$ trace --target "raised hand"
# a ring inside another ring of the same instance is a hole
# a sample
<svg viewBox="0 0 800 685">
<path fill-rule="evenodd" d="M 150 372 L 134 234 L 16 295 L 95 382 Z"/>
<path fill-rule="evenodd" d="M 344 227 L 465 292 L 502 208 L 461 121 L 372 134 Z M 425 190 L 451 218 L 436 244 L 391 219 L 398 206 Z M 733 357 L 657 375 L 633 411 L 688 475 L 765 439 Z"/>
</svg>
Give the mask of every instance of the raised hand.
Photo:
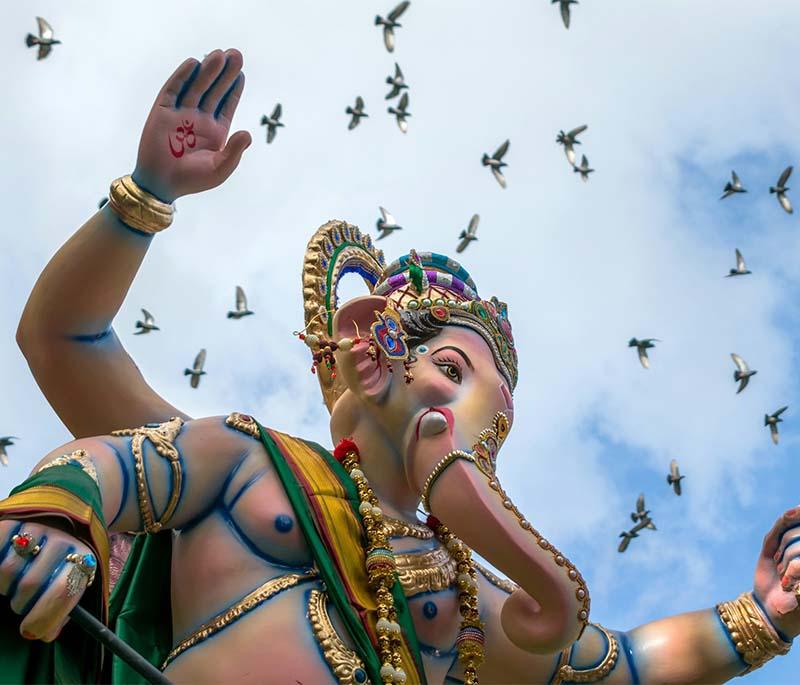
<svg viewBox="0 0 800 685">
<path fill-rule="evenodd" d="M 755 572 L 754 593 L 774 626 L 788 637 L 793 638 L 800 633 L 800 507 L 796 507 L 784 513 L 766 536 Z"/>
<path fill-rule="evenodd" d="M 133 177 L 137 184 L 164 201 L 171 202 L 178 197 L 207 190 L 223 183 L 237 167 L 243 152 L 251 143 L 251 135 L 245 131 L 238 131 L 228 139 L 230 125 L 244 87 L 243 58 L 239 50 L 231 49 L 226 51 L 214 50 L 200 63 L 192 58 L 185 60 L 162 87 L 149 114 L 141 137 L 136 167 Z"/>
<path fill-rule="evenodd" d="M 89 582 L 96 564 L 95 557 L 86 545 L 61 530 L 38 524 L 12 520 L 0 521 L 0 594 L 9 597 L 11 609 L 22 617 L 20 631 L 23 637 L 49 642 L 55 639 L 68 619 L 69 614 L 81 598 Z"/>
</svg>

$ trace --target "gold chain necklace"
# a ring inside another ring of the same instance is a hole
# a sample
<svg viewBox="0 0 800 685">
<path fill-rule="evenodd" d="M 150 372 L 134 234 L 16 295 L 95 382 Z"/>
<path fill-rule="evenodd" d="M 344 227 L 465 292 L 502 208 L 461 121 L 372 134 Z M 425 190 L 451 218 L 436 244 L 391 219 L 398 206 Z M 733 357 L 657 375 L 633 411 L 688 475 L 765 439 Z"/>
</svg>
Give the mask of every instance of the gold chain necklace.
<svg viewBox="0 0 800 685">
<path fill-rule="evenodd" d="M 424 524 L 418 523 L 414 523 L 394 518 L 384 514 L 383 519 L 389 537 L 409 537 L 422 540 L 431 540 L 434 536 L 434 532 Z"/>
</svg>

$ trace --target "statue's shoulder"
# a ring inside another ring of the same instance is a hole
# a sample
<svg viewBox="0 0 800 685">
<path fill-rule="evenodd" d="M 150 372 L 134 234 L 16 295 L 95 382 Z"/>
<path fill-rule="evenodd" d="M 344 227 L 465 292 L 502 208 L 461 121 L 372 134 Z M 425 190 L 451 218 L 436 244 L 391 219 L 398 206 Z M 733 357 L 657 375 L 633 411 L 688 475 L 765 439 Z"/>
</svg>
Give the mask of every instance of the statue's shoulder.
<svg viewBox="0 0 800 685">
<path fill-rule="evenodd" d="M 261 441 L 261 436 L 259 426 L 257 421 L 250 415 L 238 412 L 233 412 L 226 417 L 225 422 L 226 425 L 236 430 L 246 434 L 255 439 Z"/>
</svg>

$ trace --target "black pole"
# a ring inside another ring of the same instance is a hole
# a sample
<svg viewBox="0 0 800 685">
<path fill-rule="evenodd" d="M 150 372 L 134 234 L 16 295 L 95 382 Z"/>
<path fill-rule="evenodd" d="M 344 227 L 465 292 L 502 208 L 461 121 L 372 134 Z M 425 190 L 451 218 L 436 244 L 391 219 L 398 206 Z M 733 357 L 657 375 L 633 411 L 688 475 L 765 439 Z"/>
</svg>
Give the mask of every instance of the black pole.
<svg viewBox="0 0 800 685">
<path fill-rule="evenodd" d="M 70 618 L 86 632 L 126 663 L 149 682 L 155 685 L 171 685 L 171 681 L 166 678 L 164 674 L 122 640 L 112 631 L 85 609 L 78 605 L 70 613 Z"/>
</svg>

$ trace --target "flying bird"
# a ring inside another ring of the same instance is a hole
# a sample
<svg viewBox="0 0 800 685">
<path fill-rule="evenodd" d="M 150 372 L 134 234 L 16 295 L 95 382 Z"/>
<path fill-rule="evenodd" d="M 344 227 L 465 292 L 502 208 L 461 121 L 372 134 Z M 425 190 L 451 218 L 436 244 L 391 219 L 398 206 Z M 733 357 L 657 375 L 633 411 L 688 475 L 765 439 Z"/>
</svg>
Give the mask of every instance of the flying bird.
<svg viewBox="0 0 800 685">
<path fill-rule="evenodd" d="M 403 74 L 398 64 L 395 61 L 395 71 L 394 76 L 387 76 L 386 83 L 392 86 L 391 90 L 385 97 L 386 100 L 391 99 L 400 94 L 403 89 L 408 89 L 409 87 L 405 82 Z"/>
<path fill-rule="evenodd" d="M 670 472 L 666 477 L 668 485 L 672 487 L 676 495 L 681 496 L 681 480 L 686 476 L 681 475 L 677 461 L 678 460 L 672 459 L 670 463 Z"/>
<path fill-rule="evenodd" d="M 254 312 L 248 309 L 246 296 L 241 286 L 237 285 L 235 291 L 235 310 L 227 312 L 227 318 L 232 319 L 239 319 L 245 316 L 254 314 Z"/>
<path fill-rule="evenodd" d="M 3 466 L 7 466 L 9 462 L 7 453 L 6 448 L 9 446 L 15 445 L 14 444 L 13 440 L 17 440 L 20 439 L 13 436 L 7 436 L 3 437 L 0 437 L 0 462 Z"/>
<path fill-rule="evenodd" d="M 752 272 L 746 268 L 746 265 L 743 257 L 738 247 L 735 251 L 736 255 L 736 268 L 729 269 L 729 274 L 726 275 L 726 277 L 731 277 L 743 275 L 751 274 Z"/>
<path fill-rule="evenodd" d="M 375 18 L 375 26 L 383 26 L 383 34 L 385 46 L 388 52 L 394 52 L 394 29 L 402 26 L 397 21 L 400 17 L 407 9 L 410 4 L 410 0 L 407 0 L 400 3 L 389 13 L 385 19 L 378 15 Z"/>
<path fill-rule="evenodd" d="M 191 375 L 190 384 L 192 388 L 198 388 L 201 376 L 207 374 L 204 370 L 204 366 L 206 358 L 206 350 L 201 348 L 194 361 L 192 369 L 186 368 L 184 371 L 184 375 Z"/>
<path fill-rule="evenodd" d="M 783 421 L 780 416 L 789 406 L 784 406 L 770 415 L 765 414 L 764 421 L 764 426 L 769 426 L 772 440 L 775 445 L 777 445 L 779 441 L 778 423 Z"/>
<path fill-rule="evenodd" d="M 569 29 L 571 15 L 570 4 L 579 4 L 577 0 L 551 0 L 551 4 L 560 3 L 560 11 L 561 15 L 565 28 Z"/>
<path fill-rule="evenodd" d="M 28 47 L 39 46 L 38 51 L 37 60 L 43 60 L 50 54 L 53 45 L 61 44 L 61 41 L 53 38 L 54 33 L 52 28 L 46 20 L 41 17 L 36 17 L 38 25 L 38 37 L 28 32 L 26 39 L 26 44 Z"/>
<path fill-rule="evenodd" d="M 574 145 L 582 144 L 577 139 L 577 137 L 588 128 L 588 125 L 583 125 L 575 128 L 566 133 L 561 129 L 556 139 L 556 142 L 564 146 L 565 154 L 570 164 L 575 168 L 576 162 L 576 156 L 574 150 Z"/>
<path fill-rule="evenodd" d="M 402 226 L 398 225 L 394 217 L 384 207 L 379 207 L 381 217 L 376 222 L 376 226 L 380 233 L 380 234 L 376 240 L 380 240 L 388 236 L 393 232 L 397 230 L 402 230 Z"/>
<path fill-rule="evenodd" d="M 456 249 L 457 253 L 462 253 L 472 241 L 476 241 L 478 239 L 476 235 L 478 225 L 480 218 L 478 214 L 474 214 L 471 219 L 467 228 L 467 229 L 461 231 L 459 237 L 460 241 Z"/>
<path fill-rule="evenodd" d="M 738 368 L 734 372 L 734 380 L 740 384 L 736 392 L 739 394 L 748 384 L 750 377 L 756 374 L 758 371 L 749 369 L 747 364 L 737 353 L 731 353 L 731 357 Z"/>
<path fill-rule="evenodd" d="M 618 553 L 624 553 L 627 549 L 630 543 L 633 538 L 638 537 L 638 533 L 633 532 L 629 531 L 624 531 L 620 533 L 619 537 L 623 538 L 618 547 Z"/>
<path fill-rule="evenodd" d="M 724 199 L 732 195 L 739 193 L 746 193 L 747 191 L 743 186 L 736 172 L 732 170 L 731 174 L 732 180 L 724 185 L 723 194 L 720 199 Z"/>
<path fill-rule="evenodd" d="M 793 170 L 793 166 L 788 166 L 782 173 L 778 180 L 777 185 L 770 187 L 769 192 L 776 194 L 778 200 L 781 206 L 787 213 L 791 214 L 793 211 L 791 204 L 785 193 L 791 189 L 785 186 Z"/>
<path fill-rule="evenodd" d="M 630 532 L 635 534 L 644 529 L 657 530 L 652 520 L 649 515 L 645 515 L 639 522 L 634 525 Z"/>
<path fill-rule="evenodd" d="M 266 142 L 269 144 L 274 140 L 278 127 L 282 127 L 285 125 L 280 120 L 282 113 L 282 107 L 280 103 L 277 103 L 271 115 L 269 116 L 263 114 L 261 121 L 261 126 L 267 126 L 267 135 Z"/>
<path fill-rule="evenodd" d="M 139 335 L 146 334 L 152 331 L 160 330 L 160 328 L 155 325 L 155 321 L 153 315 L 143 308 L 141 309 L 144 321 L 136 320 L 135 327 L 140 330 L 134 331 L 134 335 Z"/>
<path fill-rule="evenodd" d="M 639 340 L 634 337 L 629 340 L 628 345 L 630 347 L 636 347 L 638 352 L 638 356 L 641 364 L 645 369 L 649 369 L 649 358 L 647 352 L 648 349 L 655 347 L 654 342 L 662 342 L 658 339 L 645 339 Z"/>
<path fill-rule="evenodd" d="M 642 492 L 637 499 L 636 504 L 636 511 L 630 515 L 633 522 L 636 523 L 648 517 L 651 512 L 645 508 L 645 498 Z"/>
<path fill-rule="evenodd" d="M 594 169 L 590 168 L 588 160 L 586 155 L 582 155 L 581 166 L 573 166 L 573 171 L 576 173 L 580 173 L 581 179 L 585 182 L 589 180 L 589 174 L 594 172 Z"/>
<path fill-rule="evenodd" d="M 484 152 L 482 159 L 482 165 L 490 167 L 495 178 L 502 188 L 506 188 L 506 181 L 504 176 L 500 170 L 508 165 L 501 160 L 507 152 L 511 141 L 507 140 L 501 144 L 491 157 Z"/>
<path fill-rule="evenodd" d="M 364 102 L 362 96 L 357 96 L 353 107 L 346 107 L 345 113 L 351 115 L 351 119 L 348 125 L 348 130 L 352 130 L 359 124 L 362 117 L 369 117 L 364 110 Z"/>
<path fill-rule="evenodd" d="M 408 126 L 406 118 L 412 115 L 407 110 L 409 100 L 408 93 L 404 92 L 402 95 L 396 108 L 391 106 L 387 108 L 388 112 L 395 115 L 398 126 L 403 133 L 406 133 Z"/>
</svg>

